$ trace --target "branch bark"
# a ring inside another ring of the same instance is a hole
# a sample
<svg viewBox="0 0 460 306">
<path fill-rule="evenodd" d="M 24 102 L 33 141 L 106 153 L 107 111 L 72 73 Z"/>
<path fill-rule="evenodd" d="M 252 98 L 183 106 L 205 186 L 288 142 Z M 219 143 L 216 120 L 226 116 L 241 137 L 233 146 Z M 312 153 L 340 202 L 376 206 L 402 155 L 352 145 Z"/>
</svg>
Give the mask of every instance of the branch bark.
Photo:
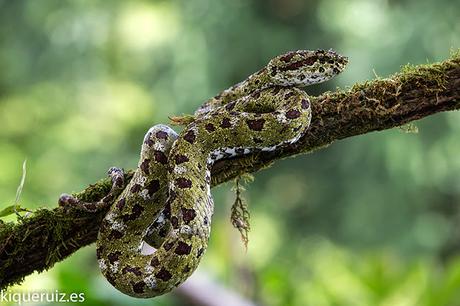
<svg viewBox="0 0 460 306">
<path fill-rule="evenodd" d="M 270 165 L 276 160 L 326 147 L 334 141 L 374 131 L 389 129 L 440 112 L 460 109 L 460 51 L 449 59 L 440 63 L 424 65 L 404 67 L 401 72 L 385 79 L 378 79 L 355 85 L 348 89 L 325 93 L 313 99 L 312 104 L 313 116 L 310 128 L 300 140 L 294 144 L 283 147 L 271 152 L 265 152 L 217 162 L 212 169 L 212 185 L 214 186 L 230 180 L 244 173 L 255 172 Z M 99 225 L 106 211 L 93 214 L 57 207 L 53 209 L 39 209 L 31 216 L 16 224 L 0 223 L 0 288 L 5 288 L 13 284 L 21 282 L 26 275 L 51 268 L 55 263 L 62 260 L 79 249 L 94 242 L 97 236 Z M 110 189 L 110 180 L 102 179 L 76 195 L 86 201 L 96 201 L 105 195 Z M 130 179 L 133 171 L 126 173 L 126 180 Z"/>
</svg>

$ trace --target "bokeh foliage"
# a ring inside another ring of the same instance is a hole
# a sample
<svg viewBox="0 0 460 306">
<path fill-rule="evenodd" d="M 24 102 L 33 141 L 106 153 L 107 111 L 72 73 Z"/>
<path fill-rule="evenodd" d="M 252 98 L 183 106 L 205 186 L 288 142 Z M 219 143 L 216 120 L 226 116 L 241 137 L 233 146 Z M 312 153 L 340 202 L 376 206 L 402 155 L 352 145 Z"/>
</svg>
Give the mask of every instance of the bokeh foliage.
<svg viewBox="0 0 460 306">
<path fill-rule="evenodd" d="M 349 69 L 333 81 L 306 89 L 312 94 L 395 72 L 404 64 L 430 62 L 447 58 L 450 49 L 460 47 L 460 22 L 456 0 L 350 0 L 301 0 L 83 1 L 16 1 L 0 0 L 0 207 L 12 204 L 20 177 L 22 161 L 27 158 L 29 167 L 21 204 L 30 208 L 55 206 L 59 193 L 80 190 L 101 177 L 111 165 L 134 168 L 137 161 L 141 139 L 150 125 L 168 122 L 168 116 L 192 112 L 203 101 L 262 67 L 271 57 L 292 49 L 332 48 L 350 57 Z M 246 254 L 238 233 L 230 226 L 229 213 L 234 197 L 229 184 L 214 189 L 216 209 L 210 246 L 198 272 L 206 274 L 262 305 L 460 305 L 459 213 L 460 193 L 460 144 L 457 136 L 460 131 L 460 122 L 458 113 L 434 115 L 417 123 L 420 133 L 410 134 L 398 129 L 347 139 L 315 153 L 282 161 L 258 174 L 246 193 L 252 216 L 249 246 Z M 138 301 L 119 294 L 101 277 L 96 263 L 94 246 L 80 251 L 48 272 L 28 277 L 21 290 L 57 289 L 68 292 L 84 292 L 87 301 L 95 305 L 125 305 L 129 304 L 180 305 L 187 303 L 170 295 L 149 301 Z"/>
</svg>

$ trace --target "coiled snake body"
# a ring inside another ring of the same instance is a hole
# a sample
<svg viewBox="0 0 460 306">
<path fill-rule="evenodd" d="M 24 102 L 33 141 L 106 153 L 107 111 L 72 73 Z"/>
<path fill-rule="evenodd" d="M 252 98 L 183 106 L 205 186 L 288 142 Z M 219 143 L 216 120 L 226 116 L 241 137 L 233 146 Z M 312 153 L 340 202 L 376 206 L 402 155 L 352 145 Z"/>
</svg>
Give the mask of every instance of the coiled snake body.
<svg viewBox="0 0 460 306">
<path fill-rule="evenodd" d="M 147 132 L 142 145 L 140 161 L 132 179 L 124 189 L 120 170 L 113 168 L 109 171 L 114 183 L 112 192 L 98 203 L 81 203 L 70 195 L 61 195 L 60 204 L 76 204 L 86 210 L 93 211 L 111 202 L 116 192 L 120 193 L 101 224 L 97 244 L 97 255 L 101 271 L 111 284 L 124 293 L 137 297 L 151 297 L 163 294 L 178 286 L 193 273 L 206 249 L 210 232 L 211 217 L 213 213 L 213 202 L 210 192 L 210 167 L 217 160 L 259 151 L 271 151 L 282 145 L 297 141 L 309 127 L 311 116 L 309 97 L 299 87 L 328 80 L 342 71 L 348 59 L 332 51 L 294 51 L 279 56 L 271 60 L 268 65 L 242 82 L 224 91 L 219 95 L 207 101 L 196 111 L 194 120 L 178 135 L 168 126 L 156 125 Z M 156 248 L 146 252 L 144 239 Z"/>
</svg>

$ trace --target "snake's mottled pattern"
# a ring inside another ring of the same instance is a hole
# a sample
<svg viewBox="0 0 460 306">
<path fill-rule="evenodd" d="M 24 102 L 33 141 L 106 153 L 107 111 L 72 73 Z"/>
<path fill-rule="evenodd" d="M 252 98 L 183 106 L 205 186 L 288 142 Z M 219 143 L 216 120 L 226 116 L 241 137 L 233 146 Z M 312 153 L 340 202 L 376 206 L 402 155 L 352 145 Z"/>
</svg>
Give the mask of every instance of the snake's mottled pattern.
<svg viewBox="0 0 460 306">
<path fill-rule="evenodd" d="M 341 72 L 347 63 L 347 58 L 332 51 L 294 51 L 279 56 L 271 60 L 268 65 L 242 82 L 224 91 L 219 95 L 207 101 L 196 111 L 194 121 L 187 126 L 179 136 L 166 125 L 156 125 L 149 130 L 144 139 L 138 167 L 132 179 L 117 198 L 102 223 L 97 242 L 97 255 L 102 272 L 111 284 L 124 293 L 137 297 L 152 297 L 166 293 L 185 281 L 195 270 L 207 247 L 213 210 L 213 202 L 210 192 L 210 167 L 217 160 L 260 151 L 271 151 L 282 145 L 297 141 L 309 127 L 311 116 L 309 97 L 305 92 L 297 88 L 327 80 Z M 61 203 L 72 202 L 70 196 L 62 196 Z M 156 248 L 146 250 L 144 240 Z M 121 183 L 114 178 L 115 185 Z"/>
</svg>

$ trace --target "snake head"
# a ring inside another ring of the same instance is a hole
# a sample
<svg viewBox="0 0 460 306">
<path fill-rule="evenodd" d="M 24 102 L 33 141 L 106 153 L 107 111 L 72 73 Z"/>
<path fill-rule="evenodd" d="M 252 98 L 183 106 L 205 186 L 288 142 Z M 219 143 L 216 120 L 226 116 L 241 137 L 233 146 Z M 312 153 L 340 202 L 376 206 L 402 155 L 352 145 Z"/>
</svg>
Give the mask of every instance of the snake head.
<svg viewBox="0 0 460 306">
<path fill-rule="evenodd" d="M 270 79 L 273 85 L 286 86 L 306 86 L 312 84 L 319 83 L 328 80 L 343 71 L 348 62 L 348 58 L 339 54 L 332 50 L 318 50 L 314 51 L 306 50 L 298 50 L 289 52 L 278 56 L 272 59 L 267 66 L 267 71 Z"/>
</svg>

